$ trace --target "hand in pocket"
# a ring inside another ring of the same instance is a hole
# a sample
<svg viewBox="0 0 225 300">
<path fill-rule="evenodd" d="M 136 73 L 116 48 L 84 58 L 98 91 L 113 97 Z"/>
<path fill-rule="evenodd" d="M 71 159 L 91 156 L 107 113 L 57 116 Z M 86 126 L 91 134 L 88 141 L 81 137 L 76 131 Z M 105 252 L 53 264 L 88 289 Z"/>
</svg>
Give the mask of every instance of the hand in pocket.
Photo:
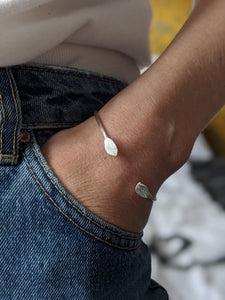
<svg viewBox="0 0 225 300">
<path fill-rule="evenodd" d="M 92 212 L 106 221 L 126 231 L 137 232 L 141 231 L 147 221 L 152 203 L 149 200 L 141 199 L 135 194 L 133 184 L 129 184 L 132 180 L 132 174 L 131 170 L 132 166 L 124 161 L 123 157 L 112 157 L 105 153 L 104 146 L 104 141 L 101 133 L 94 118 L 93 117 L 73 128 L 63 130 L 53 135 L 41 148 L 42 153 L 54 173 L 58 179 L 65 188 L 75 199 Z"/>
</svg>

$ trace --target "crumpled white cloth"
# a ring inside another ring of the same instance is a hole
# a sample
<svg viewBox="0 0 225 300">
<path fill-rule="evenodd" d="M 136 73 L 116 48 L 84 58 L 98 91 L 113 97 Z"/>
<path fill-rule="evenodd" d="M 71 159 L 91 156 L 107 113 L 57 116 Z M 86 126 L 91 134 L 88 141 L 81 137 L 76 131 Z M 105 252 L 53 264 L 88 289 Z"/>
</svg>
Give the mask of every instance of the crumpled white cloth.
<svg viewBox="0 0 225 300">
<path fill-rule="evenodd" d="M 51 0 L 32 0 L 34 1 L 26 0 L 0 0 L 0 8 L 1 6 L 0 12 L 0 16 L 4 16 L 5 17 L 8 15 L 12 15 L 16 13 L 24 12 L 37 6 L 37 5 L 41 5 L 53 1 Z"/>
<path fill-rule="evenodd" d="M 157 196 L 158 200 L 154 205 L 152 213 L 144 232 L 144 240 L 147 245 L 153 244 L 158 254 L 164 257 L 169 258 L 166 264 L 161 261 L 156 253 L 153 257 L 153 278 L 160 282 L 168 290 L 171 300 L 188 300 L 192 299 L 201 300 L 221 300 L 225 299 L 225 287 L 224 283 L 225 275 L 225 212 L 217 203 L 212 200 L 210 196 L 199 183 L 194 180 L 190 171 L 189 161 L 177 172 L 166 181 L 163 185 Z M 198 141 L 192 154 L 192 159 L 208 159 L 212 156 L 201 136 Z M 185 240 L 189 242 L 188 246 L 182 249 Z"/>
<path fill-rule="evenodd" d="M 0 67 L 6 67 L 19 64 L 31 63 L 48 64 L 73 67 L 105 74 L 122 80 L 129 83 L 139 76 L 139 69 L 149 66 L 150 62 L 149 39 L 149 28 L 151 17 L 151 8 L 148 0 L 121 0 L 119 1 L 109 0 L 8 0 L 0 0 Z"/>
</svg>

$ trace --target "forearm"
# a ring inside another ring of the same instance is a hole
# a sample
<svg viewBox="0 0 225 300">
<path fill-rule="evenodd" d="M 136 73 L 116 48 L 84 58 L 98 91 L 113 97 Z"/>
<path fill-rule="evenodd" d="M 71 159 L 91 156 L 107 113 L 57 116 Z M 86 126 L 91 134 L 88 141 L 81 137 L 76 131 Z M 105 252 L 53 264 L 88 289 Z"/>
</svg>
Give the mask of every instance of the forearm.
<svg viewBox="0 0 225 300">
<path fill-rule="evenodd" d="M 199 1 L 191 16 L 174 41 L 164 53 L 159 60 L 146 76 L 151 76 L 152 73 L 160 73 L 161 80 L 164 84 L 163 89 L 155 94 L 163 100 L 158 105 L 163 105 L 165 97 L 169 103 L 165 105 L 169 105 L 172 109 L 171 114 L 175 109 L 173 116 L 176 120 L 177 112 L 186 118 L 189 131 L 196 135 L 203 129 L 214 115 L 225 103 L 225 87 L 224 83 L 225 73 L 225 2 L 221 0 L 210 1 L 206 0 Z M 161 94 L 166 90 L 168 92 L 167 97 Z M 178 118 L 179 126 L 182 123 Z"/>
<path fill-rule="evenodd" d="M 127 150 L 127 154 L 138 148 L 141 140 L 143 148 L 153 152 L 156 143 L 160 143 L 158 135 L 164 139 L 164 147 L 168 147 L 169 173 L 180 166 L 187 158 L 197 136 L 219 109 L 225 104 L 225 87 L 224 83 L 225 73 L 225 19 L 224 15 L 225 5 L 224 0 L 206 1 L 201 0 L 197 5 L 188 21 L 173 42 L 153 66 L 101 111 L 101 115 L 111 134 L 117 138 L 119 143 Z M 156 129 L 155 140 L 151 132 L 152 128 Z M 156 181 L 155 191 L 159 187 Z"/>
</svg>

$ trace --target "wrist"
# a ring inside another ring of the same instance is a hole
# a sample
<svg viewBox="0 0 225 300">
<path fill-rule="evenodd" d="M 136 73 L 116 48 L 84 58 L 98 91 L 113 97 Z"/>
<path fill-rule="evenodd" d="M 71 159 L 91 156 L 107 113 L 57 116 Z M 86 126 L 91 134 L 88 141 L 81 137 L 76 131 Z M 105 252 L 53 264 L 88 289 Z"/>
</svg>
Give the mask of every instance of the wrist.
<svg viewBox="0 0 225 300">
<path fill-rule="evenodd" d="M 122 158 L 130 168 L 129 176 L 136 176 L 136 182 L 140 181 L 149 186 L 151 193 L 155 195 L 164 180 L 186 162 L 191 150 L 194 140 L 193 136 L 187 137 L 184 142 L 184 131 L 180 128 L 185 125 L 180 115 L 177 116 L 169 104 L 168 95 L 157 93 L 155 89 L 158 83 L 154 82 L 154 85 L 146 91 L 144 87 L 146 87 L 146 80 L 143 76 L 114 98 L 113 100 L 101 109 L 99 113 L 102 121 L 105 126 L 107 131 L 118 146 L 121 160 Z"/>
</svg>

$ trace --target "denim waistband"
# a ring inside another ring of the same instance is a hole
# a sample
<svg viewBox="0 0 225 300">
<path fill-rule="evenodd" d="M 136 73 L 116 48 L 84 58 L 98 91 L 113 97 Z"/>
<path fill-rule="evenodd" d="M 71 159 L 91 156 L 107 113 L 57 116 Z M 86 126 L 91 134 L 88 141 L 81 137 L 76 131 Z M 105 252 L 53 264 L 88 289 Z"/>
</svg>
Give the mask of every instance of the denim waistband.
<svg viewBox="0 0 225 300">
<path fill-rule="evenodd" d="M 5 165 L 16 165 L 18 161 L 19 151 L 19 136 L 22 129 L 65 128 L 75 126 L 92 115 L 95 110 L 99 110 L 103 105 L 128 84 L 111 77 L 88 71 L 73 68 L 50 65 L 29 64 L 3 68 L 0 68 L 0 164 Z"/>
</svg>

